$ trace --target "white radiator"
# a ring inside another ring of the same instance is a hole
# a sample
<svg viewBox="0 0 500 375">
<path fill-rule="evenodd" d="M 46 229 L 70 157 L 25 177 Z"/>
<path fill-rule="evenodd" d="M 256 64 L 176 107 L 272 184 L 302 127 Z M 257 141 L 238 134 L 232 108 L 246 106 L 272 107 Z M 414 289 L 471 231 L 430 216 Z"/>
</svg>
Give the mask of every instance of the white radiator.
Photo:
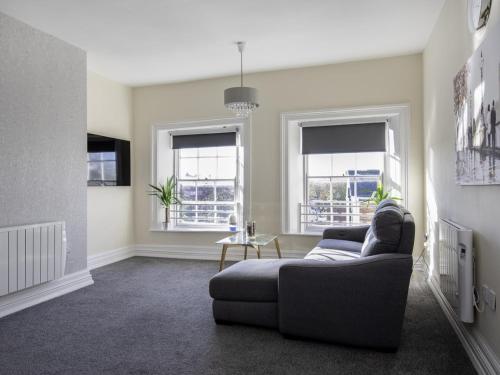
<svg viewBox="0 0 500 375">
<path fill-rule="evenodd" d="M 0 228 L 0 296 L 15 292 L 53 280 L 60 278 L 64 275 L 66 259 L 66 235 L 64 221 L 12 227 Z"/>
<path fill-rule="evenodd" d="M 449 220 L 440 219 L 439 224 L 439 262 L 440 288 L 443 294 L 455 311 L 457 315 L 463 322 L 470 323 L 474 322 L 474 303 L 473 294 L 474 272 L 474 258 L 472 242 L 473 235 L 472 230 L 463 227 Z"/>
</svg>

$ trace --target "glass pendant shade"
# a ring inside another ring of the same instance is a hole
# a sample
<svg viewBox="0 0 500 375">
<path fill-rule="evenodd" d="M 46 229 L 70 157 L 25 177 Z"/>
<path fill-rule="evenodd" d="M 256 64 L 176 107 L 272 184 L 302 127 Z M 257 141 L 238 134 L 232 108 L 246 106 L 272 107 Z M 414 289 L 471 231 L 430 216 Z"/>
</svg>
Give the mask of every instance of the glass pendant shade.
<svg viewBox="0 0 500 375">
<path fill-rule="evenodd" d="M 224 101 L 225 107 L 229 109 L 239 117 L 245 117 L 247 116 L 260 105 L 257 103 L 257 91 L 255 88 L 247 87 L 234 87 L 224 90 Z"/>
</svg>

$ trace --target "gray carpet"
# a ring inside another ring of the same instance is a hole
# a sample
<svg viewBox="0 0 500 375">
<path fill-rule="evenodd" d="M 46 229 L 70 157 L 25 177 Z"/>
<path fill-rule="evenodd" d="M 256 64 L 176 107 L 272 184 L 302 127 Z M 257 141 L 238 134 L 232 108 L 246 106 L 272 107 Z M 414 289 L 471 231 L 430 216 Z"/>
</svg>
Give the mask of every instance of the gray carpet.
<svg viewBox="0 0 500 375">
<path fill-rule="evenodd" d="M 243 326 L 215 326 L 211 314 L 211 300 L 208 294 L 208 280 L 218 270 L 217 262 L 157 259 L 136 257 L 93 271 L 95 285 L 0 319 L 0 374 L 7 374 L 273 374 L 471 374 L 475 372 L 465 352 L 420 274 L 415 272 L 412 282 L 400 350 L 396 353 L 385 353 L 314 342 L 284 339 L 277 331 Z"/>
</svg>

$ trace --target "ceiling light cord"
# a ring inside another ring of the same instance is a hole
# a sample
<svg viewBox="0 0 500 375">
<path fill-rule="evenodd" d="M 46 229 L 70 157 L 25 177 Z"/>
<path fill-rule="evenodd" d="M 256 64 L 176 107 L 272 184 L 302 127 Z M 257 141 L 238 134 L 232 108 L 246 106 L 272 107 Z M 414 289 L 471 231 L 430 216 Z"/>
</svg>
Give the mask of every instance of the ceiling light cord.
<svg viewBox="0 0 500 375">
<path fill-rule="evenodd" d="M 242 88 L 243 86 L 243 51 L 245 46 L 245 42 L 241 41 L 239 41 L 236 43 L 240 54 L 240 82 Z"/>
<path fill-rule="evenodd" d="M 241 50 L 240 52 L 240 82 L 242 88 L 243 86 L 243 54 Z"/>
</svg>

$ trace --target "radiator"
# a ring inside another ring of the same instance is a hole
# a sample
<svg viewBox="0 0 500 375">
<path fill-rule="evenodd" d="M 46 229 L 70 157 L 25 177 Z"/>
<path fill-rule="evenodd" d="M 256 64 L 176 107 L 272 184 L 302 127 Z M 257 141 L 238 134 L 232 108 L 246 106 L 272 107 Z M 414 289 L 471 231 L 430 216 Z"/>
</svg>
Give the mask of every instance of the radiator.
<svg viewBox="0 0 500 375">
<path fill-rule="evenodd" d="M 473 323 L 474 319 L 473 295 L 474 273 L 474 258 L 472 242 L 472 230 L 463 227 L 449 220 L 444 219 L 440 219 L 439 224 L 439 264 L 440 286 L 441 291 L 455 311 L 458 317 L 464 322 L 469 323 Z"/>
<path fill-rule="evenodd" d="M 0 228 L 0 296 L 12 293 L 60 278 L 64 275 L 66 259 L 66 238 L 64 221 L 12 227 Z"/>
</svg>

